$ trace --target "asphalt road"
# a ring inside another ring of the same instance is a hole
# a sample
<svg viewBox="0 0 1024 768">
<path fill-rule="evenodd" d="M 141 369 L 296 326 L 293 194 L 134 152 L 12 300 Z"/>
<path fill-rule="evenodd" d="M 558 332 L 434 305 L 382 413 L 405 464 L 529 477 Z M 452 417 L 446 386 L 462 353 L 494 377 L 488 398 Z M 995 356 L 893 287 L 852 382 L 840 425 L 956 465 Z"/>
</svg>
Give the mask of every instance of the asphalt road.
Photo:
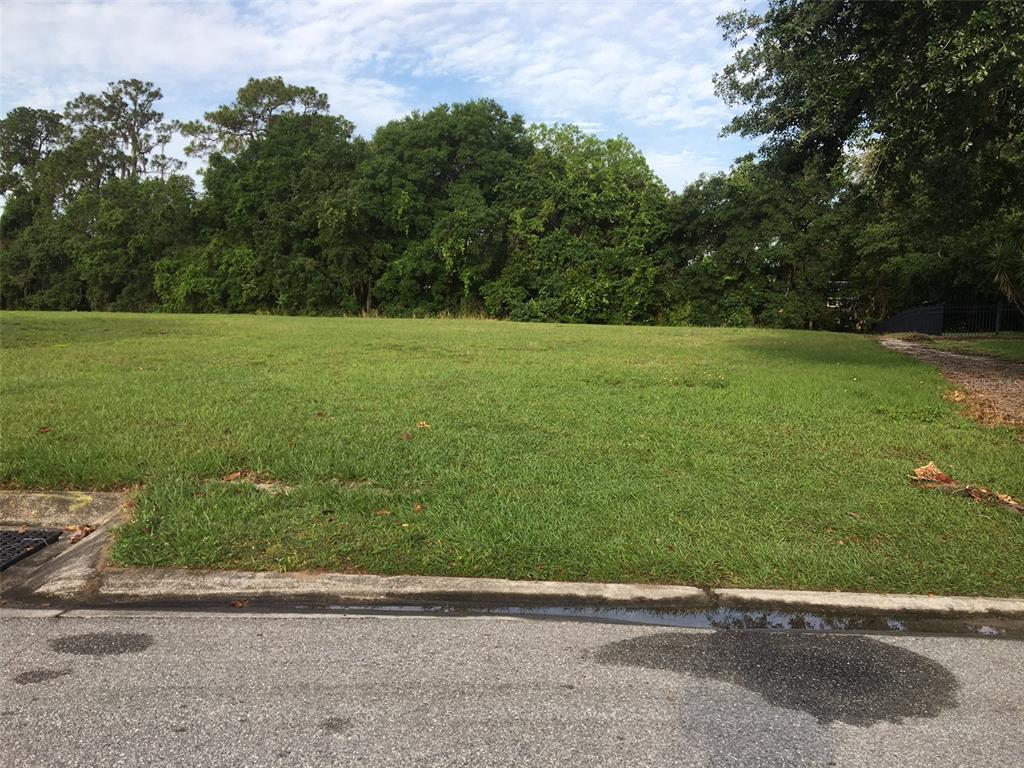
<svg viewBox="0 0 1024 768">
<path fill-rule="evenodd" d="M 1024 766 L 1024 642 L 963 637 L 705 631 L 505 618 L 290 616 L 257 616 L 244 611 L 228 614 L 67 615 L 51 619 L 6 613 L 0 620 L 0 763 L 6 766 L 474 766 L 1000 766 Z"/>
</svg>

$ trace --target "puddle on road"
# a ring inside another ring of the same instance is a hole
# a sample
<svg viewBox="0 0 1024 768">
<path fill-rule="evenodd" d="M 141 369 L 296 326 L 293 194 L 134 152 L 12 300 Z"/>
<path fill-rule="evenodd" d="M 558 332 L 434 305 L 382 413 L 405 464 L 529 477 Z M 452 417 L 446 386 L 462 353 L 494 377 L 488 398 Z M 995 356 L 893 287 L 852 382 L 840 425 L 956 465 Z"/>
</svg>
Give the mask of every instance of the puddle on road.
<svg viewBox="0 0 1024 768">
<path fill-rule="evenodd" d="M 95 656 L 117 655 L 142 651 L 152 645 L 153 641 L 151 635 L 140 633 L 112 632 L 97 632 L 84 634 L 65 636 L 50 641 L 51 648 L 58 653 Z"/>
<path fill-rule="evenodd" d="M 914 652 L 864 636 L 736 631 L 701 634 L 683 633 L 658 634 L 611 643 L 594 652 L 593 658 L 600 663 L 669 671 L 732 683 L 761 695 L 771 705 L 808 713 L 824 725 L 837 720 L 855 726 L 867 726 L 883 721 L 898 723 L 909 717 L 935 717 L 945 710 L 956 706 L 957 680 L 943 665 Z"/>
<path fill-rule="evenodd" d="M 321 728 L 328 733 L 339 734 L 346 732 L 352 728 L 351 718 L 345 717 L 335 716 L 327 719 L 321 724 Z"/>
<path fill-rule="evenodd" d="M 981 621 L 953 616 L 938 618 L 927 616 L 843 615 L 814 612 L 761 611 L 719 607 L 701 610 L 671 610 L 620 608 L 599 608 L 583 606 L 494 606 L 450 603 L 433 605 L 290 605 L 290 609 L 302 611 L 315 610 L 366 615 L 395 615 L 501 616 L 542 619 L 556 619 L 700 629 L 765 630 L 797 630 L 807 632 L 864 632 L 886 634 L 927 633 L 989 637 L 1024 638 L 1024 621 L 994 617 Z M 254 610 L 260 610 L 261 606 L 253 605 Z"/>
<path fill-rule="evenodd" d="M 12 680 L 19 685 L 38 684 L 52 681 L 72 674 L 72 670 L 66 668 L 57 670 L 49 669 L 39 669 L 29 670 L 13 676 Z"/>
</svg>

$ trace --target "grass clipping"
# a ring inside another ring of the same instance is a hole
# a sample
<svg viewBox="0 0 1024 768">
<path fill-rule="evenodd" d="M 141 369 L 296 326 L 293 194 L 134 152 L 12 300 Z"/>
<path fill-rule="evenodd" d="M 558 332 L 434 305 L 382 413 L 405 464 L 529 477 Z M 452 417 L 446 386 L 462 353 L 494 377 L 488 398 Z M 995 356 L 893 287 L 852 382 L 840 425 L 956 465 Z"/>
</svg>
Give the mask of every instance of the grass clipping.
<svg viewBox="0 0 1024 768">
<path fill-rule="evenodd" d="M 1024 516 L 1024 505 L 1009 495 L 995 492 L 983 487 L 978 487 L 959 483 L 938 468 L 932 461 L 926 465 L 915 469 L 914 474 L 910 476 L 911 481 L 925 488 L 931 488 L 966 496 L 980 502 L 1008 508 Z"/>
</svg>

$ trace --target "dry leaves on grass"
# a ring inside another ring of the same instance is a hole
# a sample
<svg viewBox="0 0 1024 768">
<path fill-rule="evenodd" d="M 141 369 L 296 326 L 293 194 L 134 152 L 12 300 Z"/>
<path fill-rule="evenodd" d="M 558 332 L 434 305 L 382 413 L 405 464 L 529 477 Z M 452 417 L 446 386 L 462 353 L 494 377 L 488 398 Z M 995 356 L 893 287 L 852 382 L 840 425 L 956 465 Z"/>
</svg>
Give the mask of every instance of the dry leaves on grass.
<svg viewBox="0 0 1024 768">
<path fill-rule="evenodd" d="M 293 487 L 274 480 L 265 474 L 246 469 L 240 469 L 227 474 L 220 478 L 220 482 L 234 484 L 248 484 L 262 491 L 272 494 L 289 494 Z"/>
<path fill-rule="evenodd" d="M 1009 495 L 992 491 L 986 488 L 957 483 L 954 479 L 939 469 L 933 462 L 915 469 L 911 481 L 917 483 L 924 487 L 944 490 L 948 492 L 960 494 L 981 502 L 1005 507 L 1024 515 L 1024 504 Z"/>
<path fill-rule="evenodd" d="M 915 343 L 910 340 L 890 337 L 882 340 L 884 346 L 915 358 L 938 366 L 944 374 L 957 387 L 943 395 L 947 400 L 966 406 L 965 416 L 989 425 L 1024 427 L 1024 364 L 983 356 L 946 351 Z"/>
</svg>

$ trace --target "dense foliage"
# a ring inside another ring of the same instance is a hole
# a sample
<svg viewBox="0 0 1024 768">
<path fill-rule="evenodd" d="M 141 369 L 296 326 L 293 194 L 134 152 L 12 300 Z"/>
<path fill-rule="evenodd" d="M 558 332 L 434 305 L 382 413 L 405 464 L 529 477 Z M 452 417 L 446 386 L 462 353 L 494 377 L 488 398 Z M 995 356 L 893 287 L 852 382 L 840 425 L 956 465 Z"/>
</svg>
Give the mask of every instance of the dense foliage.
<svg viewBox="0 0 1024 768">
<path fill-rule="evenodd" d="M 369 141 L 356 136 L 351 122 L 332 115 L 325 94 L 275 78 L 251 79 L 232 102 L 188 123 L 167 123 L 158 108 L 162 92 L 151 83 L 128 79 L 70 101 L 63 114 L 18 106 L 0 121 L 0 306 L 9 308 L 392 314 L 470 313 L 524 320 L 611 323 L 676 323 L 855 328 L 915 303 L 1024 300 L 1024 5 L 1011 3 L 802 1 L 773 0 L 763 13 L 736 12 L 719 20 L 737 55 L 715 81 L 724 100 L 743 109 L 725 130 L 763 139 L 759 153 L 738 159 L 728 173 L 703 176 L 677 195 L 666 189 L 626 137 L 601 140 L 570 125 L 530 126 L 489 99 L 443 106 L 382 125 Z M 201 193 L 165 150 L 175 131 L 186 136 L 188 154 L 206 159 Z"/>
</svg>

